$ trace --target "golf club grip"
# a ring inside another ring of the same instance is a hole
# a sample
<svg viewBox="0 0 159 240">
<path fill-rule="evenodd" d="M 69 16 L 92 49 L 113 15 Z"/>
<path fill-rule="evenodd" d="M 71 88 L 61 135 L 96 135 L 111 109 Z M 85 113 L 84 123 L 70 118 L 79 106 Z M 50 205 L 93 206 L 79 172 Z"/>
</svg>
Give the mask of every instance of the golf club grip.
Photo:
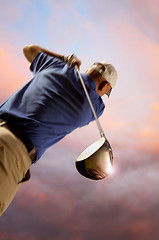
<svg viewBox="0 0 159 240">
<path fill-rule="evenodd" d="M 99 133 L 100 131 L 100 136 L 105 138 L 106 139 L 105 135 L 103 131 L 100 123 L 97 116 L 91 100 L 90 98 L 84 82 L 80 73 L 77 65 L 75 65 L 75 68 L 76 70 L 82 85 L 87 98 L 91 108 L 94 116 L 95 118 L 96 123 L 98 127 Z"/>
</svg>

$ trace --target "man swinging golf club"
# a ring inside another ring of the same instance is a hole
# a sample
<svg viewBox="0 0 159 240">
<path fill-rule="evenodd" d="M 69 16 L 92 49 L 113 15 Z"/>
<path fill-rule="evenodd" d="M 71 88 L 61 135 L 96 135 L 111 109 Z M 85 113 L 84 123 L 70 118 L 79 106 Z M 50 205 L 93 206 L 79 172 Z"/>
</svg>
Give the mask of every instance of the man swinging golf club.
<svg viewBox="0 0 159 240">
<path fill-rule="evenodd" d="M 80 81 L 76 70 L 75 65 L 80 69 L 81 61 L 74 55 L 65 56 L 51 52 L 41 47 L 34 45 L 26 45 L 23 50 L 25 56 L 31 64 L 30 69 L 33 73 L 33 78 L 4 102 L 0 106 L 0 216 L 6 210 L 21 185 L 30 179 L 30 168 L 31 164 L 36 163 L 48 148 L 59 141 L 64 137 L 75 129 L 84 126 L 95 120 Z M 116 83 L 117 75 L 115 68 L 111 64 L 100 62 L 96 62 L 82 76 L 95 110 L 98 117 L 102 114 L 105 107 L 101 97 L 105 94 L 109 96 Z M 91 172 L 87 172 L 91 179 L 101 179 L 94 175 L 91 176 Z"/>
</svg>

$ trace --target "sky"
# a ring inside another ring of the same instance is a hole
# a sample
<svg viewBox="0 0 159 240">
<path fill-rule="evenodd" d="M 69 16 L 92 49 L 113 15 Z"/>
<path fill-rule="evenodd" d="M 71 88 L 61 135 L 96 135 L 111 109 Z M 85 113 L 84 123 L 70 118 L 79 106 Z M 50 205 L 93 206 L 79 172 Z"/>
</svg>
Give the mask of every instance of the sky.
<svg viewBox="0 0 159 240">
<path fill-rule="evenodd" d="M 106 136 L 113 148 L 114 160 L 113 172 L 106 179 L 99 181 L 93 181 L 80 176 L 75 167 L 75 161 L 81 152 L 100 137 L 96 124 L 92 123 L 85 127 L 76 130 L 55 145 L 48 149 L 39 161 L 31 167 L 31 180 L 18 191 L 12 203 L 0 219 L 0 240 L 49 240 L 53 239 L 60 240 L 140 240 L 159 239 L 159 231 L 158 227 L 159 217 L 159 193 L 158 189 L 159 175 L 159 96 L 158 92 L 159 84 L 159 31 L 159 0 L 70 0 L 64 1 L 46 0 L 0 1 L 1 5 L 0 12 L 0 67 L 1 71 L 0 86 L 0 104 L 19 88 L 33 77 L 29 69 L 29 64 L 24 57 L 22 49 L 27 44 L 36 44 L 52 51 L 66 55 L 73 53 L 82 61 L 81 72 L 85 72 L 94 61 L 104 61 L 111 62 L 117 70 L 118 74 L 117 83 L 109 99 L 105 95 L 103 99 L 106 105 L 105 112 L 99 119 Z"/>
</svg>

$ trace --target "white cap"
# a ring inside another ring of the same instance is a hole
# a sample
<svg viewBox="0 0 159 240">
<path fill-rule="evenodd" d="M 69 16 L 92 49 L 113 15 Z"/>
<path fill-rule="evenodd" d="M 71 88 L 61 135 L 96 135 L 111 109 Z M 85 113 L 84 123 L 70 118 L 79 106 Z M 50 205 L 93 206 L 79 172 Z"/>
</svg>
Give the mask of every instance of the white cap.
<svg viewBox="0 0 159 240">
<path fill-rule="evenodd" d="M 101 74 L 105 80 L 109 82 L 112 88 L 114 88 L 115 85 L 117 80 L 117 74 L 116 70 L 112 64 L 104 62 L 100 62 L 101 64 L 105 66 L 105 71 Z"/>
</svg>

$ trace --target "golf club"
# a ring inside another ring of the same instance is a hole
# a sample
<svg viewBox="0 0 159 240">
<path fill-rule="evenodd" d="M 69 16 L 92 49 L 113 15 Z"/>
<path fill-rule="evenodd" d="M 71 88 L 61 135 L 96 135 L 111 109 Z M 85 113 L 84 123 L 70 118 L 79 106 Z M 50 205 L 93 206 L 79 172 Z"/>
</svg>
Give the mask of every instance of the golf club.
<svg viewBox="0 0 159 240">
<path fill-rule="evenodd" d="M 76 167 L 79 173 L 84 176 L 90 179 L 97 180 L 98 180 L 102 179 L 106 177 L 111 173 L 113 164 L 113 154 L 112 149 L 110 144 L 106 138 L 103 130 L 97 116 L 90 98 L 86 87 L 79 70 L 77 65 L 76 64 L 75 68 L 82 85 L 92 111 L 100 134 L 100 139 L 99 139 L 91 145 L 84 150 L 79 156 L 76 161 Z"/>
</svg>

